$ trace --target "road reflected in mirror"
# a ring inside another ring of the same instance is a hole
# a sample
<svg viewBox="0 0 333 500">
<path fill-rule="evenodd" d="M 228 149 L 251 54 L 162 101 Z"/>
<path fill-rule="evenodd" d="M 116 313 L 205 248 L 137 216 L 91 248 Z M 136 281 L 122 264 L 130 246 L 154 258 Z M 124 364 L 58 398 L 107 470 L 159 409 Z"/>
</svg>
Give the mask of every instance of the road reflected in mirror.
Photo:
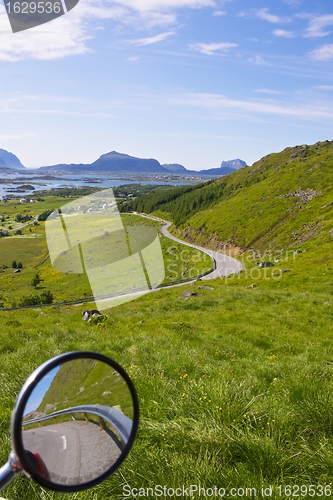
<svg viewBox="0 0 333 500">
<path fill-rule="evenodd" d="M 53 369 L 43 377 L 33 390 L 24 409 L 22 423 L 22 441 L 28 460 L 38 473 L 48 480 L 59 485 L 80 485 L 96 479 L 109 470 L 119 459 L 130 437 L 133 426 L 133 402 L 130 390 L 126 382 L 118 371 L 106 363 L 95 359 L 83 358 L 65 362 Z"/>
</svg>

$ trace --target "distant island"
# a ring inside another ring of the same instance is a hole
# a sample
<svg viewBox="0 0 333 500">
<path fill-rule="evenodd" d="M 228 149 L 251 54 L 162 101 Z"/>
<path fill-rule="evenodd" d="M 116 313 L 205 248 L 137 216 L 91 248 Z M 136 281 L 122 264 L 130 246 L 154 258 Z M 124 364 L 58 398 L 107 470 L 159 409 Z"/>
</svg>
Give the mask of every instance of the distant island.
<svg viewBox="0 0 333 500">
<path fill-rule="evenodd" d="M 154 158 L 144 159 L 135 157 L 114 151 L 101 155 L 97 160 L 90 164 L 59 164 L 48 166 L 44 166 L 33 170 L 42 173 L 52 173 L 56 172 L 73 173 L 117 173 L 140 174 L 163 174 L 168 175 L 172 174 L 181 175 L 197 175 L 210 177 L 227 175 L 247 165 L 245 161 L 237 159 L 226 161 L 222 161 L 220 167 L 202 170 L 198 171 L 186 169 L 183 165 L 177 164 L 161 164 Z M 15 155 L 3 149 L 0 149 L 0 168 L 25 169 L 23 165 Z"/>
</svg>

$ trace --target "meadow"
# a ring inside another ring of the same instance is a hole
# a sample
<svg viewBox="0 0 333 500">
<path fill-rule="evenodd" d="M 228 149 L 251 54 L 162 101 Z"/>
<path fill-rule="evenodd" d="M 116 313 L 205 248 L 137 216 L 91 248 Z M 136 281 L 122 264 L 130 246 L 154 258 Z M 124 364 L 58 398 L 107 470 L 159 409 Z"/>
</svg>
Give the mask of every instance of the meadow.
<svg viewBox="0 0 333 500">
<path fill-rule="evenodd" d="M 240 488 L 255 488 L 259 497 L 262 488 L 272 487 L 272 498 L 281 498 L 281 488 L 304 485 L 303 492 L 312 485 L 322 485 L 327 498 L 332 479 L 333 455 L 333 410 L 332 399 L 333 371 L 331 306 L 332 296 L 324 292 L 256 289 L 228 284 L 227 280 L 217 280 L 158 291 L 109 310 L 107 321 L 99 324 L 86 323 L 81 320 L 81 307 L 53 307 L 0 312 L 2 328 L 0 385 L 1 459 L 5 461 L 10 450 L 9 427 L 11 410 L 20 387 L 30 372 L 46 359 L 62 352 L 85 349 L 98 351 L 110 356 L 123 365 L 133 379 L 140 401 L 141 421 L 137 438 L 130 455 L 113 477 L 90 491 L 67 495 L 45 491 L 21 476 L 5 489 L 6 498 L 47 499 L 55 498 L 102 499 L 125 498 L 132 491 L 132 498 L 139 498 L 139 488 L 154 488 L 158 484 L 173 489 L 198 485 L 204 488 L 238 488 L 238 498 L 246 496 Z M 184 289 L 197 292 L 197 296 L 178 298 Z M 312 494 L 303 494 L 302 498 L 311 498 Z"/>
<path fill-rule="evenodd" d="M 0 230 L 9 231 L 9 236 L 3 236 L 0 240 L 0 307 L 10 308 L 20 306 L 25 299 L 46 292 L 52 294 L 54 302 L 79 302 L 93 297 L 92 290 L 86 273 L 82 272 L 81 262 L 75 246 L 66 252 L 62 252 L 52 265 L 50 259 L 45 232 L 45 220 L 35 222 L 36 217 L 62 207 L 72 200 L 73 194 L 67 197 L 52 195 L 46 193 L 40 202 L 32 203 L 20 203 L 17 199 L 0 203 L 0 213 L 5 222 L 1 222 Z M 121 214 L 122 233 L 107 231 L 100 237 L 85 241 L 84 248 L 87 267 L 93 256 L 94 267 L 103 267 L 106 262 L 117 261 L 124 257 L 124 251 L 129 251 L 124 235 L 130 235 L 130 248 L 132 255 L 145 247 L 145 235 L 150 231 L 158 236 L 160 223 L 149 219 L 127 214 Z M 164 260 L 165 275 L 162 279 L 162 285 L 195 279 L 213 269 L 213 262 L 206 254 L 170 240 L 160 234 L 160 243 Z M 110 221 L 106 216 L 104 221 L 93 217 L 89 225 L 86 220 L 80 233 L 86 232 L 88 226 L 92 232 L 99 223 L 109 229 Z M 107 291 L 111 295 L 116 294 L 121 286 L 121 277 L 113 280 Z M 18 214 L 23 216 L 27 215 L 33 218 L 22 226 L 22 222 L 16 220 Z M 30 284 L 37 272 L 41 282 L 35 287 Z M 13 262 L 22 264 L 22 268 L 16 274 Z M 81 225 L 73 223 L 74 229 Z M 20 227 L 20 234 L 15 234 Z"/>
<path fill-rule="evenodd" d="M 286 244 L 282 247 L 262 243 L 239 252 L 238 257 L 244 261 L 245 269 L 238 275 L 206 281 L 199 280 L 169 289 L 165 288 L 105 311 L 107 318 L 99 323 L 81 321 L 82 305 L 53 305 L 13 311 L 0 311 L 1 331 L 0 356 L 0 389 L 1 461 L 6 462 L 10 448 L 9 424 L 12 408 L 19 390 L 26 378 L 41 362 L 60 353 L 73 350 L 99 351 L 112 357 L 128 371 L 137 389 L 141 415 L 138 434 L 132 450 L 119 470 L 105 482 L 91 490 L 75 494 L 63 494 L 46 491 L 19 475 L 3 493 L 7 499 L 68 499 L 103 500 L 127 498 L 222 498 L 331 498 L 333 488 L 333 403 L 332 292 L 330 216 L 326 213 L 322 231 L 302 241 L 291 233 L 301 222 L 295 221 L 296 215 L 314 217 L 323 205 L 318 196 L 311 205 L 287 206 L 287 212 L 293 220 L 286 229 L 272 231 L 272 243 L 278 238 Z M 251 169 L 227 178 L 232 185 L 241 175 L 251 177 Z M 255 220 L 245 228 L 255 236 L 260 229 Z M 197 264 L 195 255 L 191 262 L 186 262 L 189 276 Z M 273 267 L 261 268 L 257 263 L 269 260 L 275 262 Z M 194 219 L 203 221 L 206 211 L 191 218 L 195 230 Z M 235 213 L 231 211 L 227 222 L 232 226 Z M 275 218 L 279 208 L 273 204 Z M 184 236 L 185 222 L 179 232 Z"/>
</svg>

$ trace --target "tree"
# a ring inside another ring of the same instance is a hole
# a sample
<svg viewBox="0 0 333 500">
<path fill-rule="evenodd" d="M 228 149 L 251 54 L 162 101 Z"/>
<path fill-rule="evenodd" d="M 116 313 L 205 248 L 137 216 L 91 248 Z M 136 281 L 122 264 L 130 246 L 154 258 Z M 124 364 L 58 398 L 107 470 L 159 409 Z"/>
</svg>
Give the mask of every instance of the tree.
<svg viewBox="0 0 333 500">
<path fill-rule="evenodd" d="M 16 269 L 17 268 L 17 264 L 16 260 L 13 260 L 12 263 L 12 268 Z"/>
<path fill-rule="evenodd" d="M 40 284 L 41 280 L 39 273 L 37 272 L 31 282 L 31 286 L 35 288 Z"/>
<path fill-rule="evenodd" d="M 48 210 L 42 213 L 38 216 L 38 221 L 46 221 L 47 218 L 53 213 L 54 209 L 50 209 L 52 210 Z"/>
</svg>

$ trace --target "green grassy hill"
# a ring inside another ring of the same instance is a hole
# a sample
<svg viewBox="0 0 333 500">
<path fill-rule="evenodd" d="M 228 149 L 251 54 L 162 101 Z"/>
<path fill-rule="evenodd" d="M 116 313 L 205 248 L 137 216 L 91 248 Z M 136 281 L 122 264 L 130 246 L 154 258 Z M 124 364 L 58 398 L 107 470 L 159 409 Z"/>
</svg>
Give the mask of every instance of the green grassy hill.
<svg viewBox="0 0 333 500">
<path fill-rule="evenodd" d="M 164 194 L 148 195 L 131 203 L 136 208 L 152 208 L 147 211 L 159 211 L 171 217 L 184 234 L 202 242 L 209 241 L 231 242 L 242 248 L 254 247 L 258 249 L 277 248 L 296 245 L 318 237 L 325 241 L 328 230 L 332 229 L 331 222 L 333 214 L 333 142 L 327 141 L 310 146 L 298 146 L 286 149 L 281 152 L 268 155 L 251 166 L 209 183 L 188 188 L 177 188 Z"/>
<path fill-rule="evenodd" d="M 140 427 L 133 449 L 119 471 L 104 483 L 88 491 L 68 495 L 46 491 L 20 475 L 4 490 L 7 500 L 43 498 L 49 500 L 112 500 L 131 496 L 135 498 L 145 495 L 128 495 L 128 489 L 150 488 L 149 498 L 163 497 L 153 489 L 157 485 L 173 488 L 200 486 L 210 492 L 215 486 L 225 489 L 225 498 L 269 497 L 275 500 L 296 496 L 304 498 L 332 497 L 333 453 L 332 245 L 331 239 L 333 208 L 332 177 L 333 143 L 325 142 L 307 147 L 287 148 L 233 174 L 203 185 L 172 189 L 145 196 L 132 202 L 133 210 L 158 213 L 174 220 L 174 230 L 184 237 L 218 248 L 238 251 L 238 258 L 244 259 L 245 269 L 240 275 L 161 290 L 109 310 L 107 320 L 99 324 L 83 322 L 81 318 L 82 306 L 54 306 L 16 311 L 0 311 L 1 330 L 0 337 L 0 456 L 4 464 L 10 450 L 9 426 L 11 410 L 21 385 L 32 370 L 51 356 L 77 349 L 99 351 L 114 358 L 127 369 L 137 389 L 140 407 Z M 262 268 L 256 263 L 271 259 L 274 267 Z M 62 398 L 59 385 L 52 399 Z M 201 493 L 200 498 L 212 498 L 211 494 Z M 184 298 L 183 290 L 193 292 Z"/>
<path fill-rule="evenodd" d="M 297 246 L 311 240 L 319 238 L 321 242 L 328 241 L 328 231 L 332 229 L 333 207 L 333 143 L 327 142 L 309 146 L 298 146 L 294 148 L 288 148 L 279 153 L 269 155 L 253 165 L 231 175 L 226 180 L 222 179 L 216 182 L 217 186 L 224 183 L 226 193 L 214 207 L 198 213 L 190 217 L 182 226 L 194 232 L 198 230 L 208 239 L 214 234 L 221 241 L 229 241 L 243 248 L 253 247 L 264 250 L 269 247 L 275 249 Z"/>
<path fill-rule="evenodd" d="M 122 412 L 126 414 L 131 418 L 133 413 L 133 407 L 130 393 L 124 381 L 119 373 L 112 367 L 100 361 L 88 359 L 76 359 L 62 364 L 55 376 L 50 386 L 44 396 L 37 410 L 46 414 L 66 408 L 73 407 L 80 405 L 93 405 L 98 404 L 112 407 L 116 405 L 120 407 Z"/>
<path fill-rule="evenodd" d="M 216 181 L 188 188 L 179 188 L 164 194 L 148 195 L 132 202 L 132 207 L 137 210 L 149 210 L 174 220 L 174 233 L 183 238 L 204 245 L 228 251 L 234 249 L 248 261 L 256 262 L 269 259 L 286 261 L 289 254 L 289 262 L 282 262 L 285 267 L 292 267 L 302 279 L 313 271 L 313 276 L 316 282 L 321 271 L 329 272 L 332 268 L 331 248 L 333 241 L 333 142 L 327 141 L 309 146 L 305 145 L 285 148 L 282 152 L 268 155 L 253 165 L 221 178 Z M 294 251 L 302 252 L 302 256 L 297 259 L 291 258 Z M 327 276 L 326 284 L 331 285 L 331 278 Z M 254 259 L 249 259 L 250 252 Z"/>
</svg>

